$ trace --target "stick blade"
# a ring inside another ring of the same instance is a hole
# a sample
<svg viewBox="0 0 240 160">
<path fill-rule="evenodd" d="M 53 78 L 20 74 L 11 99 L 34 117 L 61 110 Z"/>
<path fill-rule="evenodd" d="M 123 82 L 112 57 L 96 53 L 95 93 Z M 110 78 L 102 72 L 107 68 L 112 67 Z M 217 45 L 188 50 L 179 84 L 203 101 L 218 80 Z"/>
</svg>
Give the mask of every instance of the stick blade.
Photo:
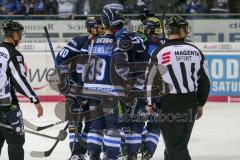
<svg viewBox="0 0 240 160">
<path fill-rule="evenodd" d="M 25 119 L 23 119 L 24 125 L 25 126 L 30 129 L 36 131 L 38 131 L 38 127 L 32 124 L 28 121 Z"/>
<path fill-rule="evenodd" d="M 40 157 L 38 158 L 43 157 L 47 157 L 51 154 L 47 152 L 49 151 L 44 152 L 43 150 L 43 152 L 39 151 L 31 151 L 30 154 L 32 157 Z"/>
<path fill-rule="evenodd" d="M 67 135 L 68 134 L 66 130 L 60 130 L 58 137 L 59 142 L 60 141 L 64 141 L 66 139 Z"/>
</svg>

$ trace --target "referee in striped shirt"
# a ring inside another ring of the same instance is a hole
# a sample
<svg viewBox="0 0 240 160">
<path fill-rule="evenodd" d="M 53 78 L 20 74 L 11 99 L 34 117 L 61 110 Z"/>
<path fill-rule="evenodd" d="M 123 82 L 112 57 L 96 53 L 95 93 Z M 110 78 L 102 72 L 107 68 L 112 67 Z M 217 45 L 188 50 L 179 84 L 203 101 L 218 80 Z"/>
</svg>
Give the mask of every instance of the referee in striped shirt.
<svg viewBox="0 0 240 160">
<path fill-rule="evenodd" d="M 199 119 L 203 113 L 203 107 L 207 100 L 208 94 L 209 96 L 210 83 L 206 61 L 203 54 L 197 47 L 192 44 L 184 42 L 185 39 L 188 33 L 188 22 L 182 17 L 178 16 L 174 16 L 167 19 L 165 25 L 165 29 L 168 36 L 168 39 L 164 45 L 156 49 L 153 53 L 148 66 L 146 84 L 147 82 L 147 96 L 148 102 L 146 109 L 149 113 L 153 112 L 152 107 L 153 109 L 152 99 L 154 96 L 153 89 L 155 85 L 164 84 L 160 92 L 165 94 L 160 97 L 160 105 L 159 122 L 166 147 L 164 154 L 165 156 L 165 160 L 191 160 L 187 147 L 191 134 L 195 119 Z M 159 81 L 160 78 L 161 84 Z"/>
</svg>

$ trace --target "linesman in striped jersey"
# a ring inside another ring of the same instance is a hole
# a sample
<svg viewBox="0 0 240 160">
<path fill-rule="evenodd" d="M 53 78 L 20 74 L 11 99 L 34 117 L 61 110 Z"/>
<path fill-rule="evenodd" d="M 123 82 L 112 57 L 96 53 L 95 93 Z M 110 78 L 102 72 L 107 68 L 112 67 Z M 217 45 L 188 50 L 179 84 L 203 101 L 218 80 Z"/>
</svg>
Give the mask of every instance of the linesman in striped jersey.
<svg viewBox="0 0 240 160">
<path fill-rule="evenodd" d="M 153 113 L 152 99 L 154 96 L 152 92 L 155 85 L 165 84 L 161 92 L 166 94 L 160 97 L 160 103 L 159 122 L 166 147 L 164 154 L 165 156 L 165 160 L 191 160 L 187 147 L 191 134 L 195 119 L 199 119 L 203 113 L 203 107 L 207 100 L 209 94 L 210 84 L 206 60 L 205 59 L 203 54 L 197 47 L 192 44 L 184 42 L 184 41 L 187 36 L 189 27 L 188 23 L 183 17 L 177 16 L 173 16 L 166 20 L 165 29 L 168 36 L 168 39 L 162 47 L 158 47 L 154 52 L 149 63 L 147 74 L 147 93 L 148 103 L 146 108 L 149 113 Z M 161 78 L 161 82 L 156 82 L 156 79 L 159 79 L 159 75 Z"/>
<path fill-rule="evenodd" d="M 24 152 L 23 145 L 25 141 L 25 136 L 24 134 L 22 113 L 19 106 L 18 101 L 14 93 L 13 88 L 30 99 L 31 102 L 34 103 L 38 114 L 36 115 L 39 117 L 43 115 L 43 110 L 40 102 L 38 98 L 29 84 L 25 77 L 23 64 L 24 62 L 22 54 L 14 48 L 19 44 L 22 36 L 23 27 L 19 22 L 9 20 L 4 22 L 1 26 L 1 30 L 5 39 L 0 44 L 0 122 L 12 126 L 13 130 L 6 129 L 1 127 L 0 130 L 0 154 L 5 140 L 6 140 L 8 147 L 9 160 L 24 160 Z"/>
</svg>

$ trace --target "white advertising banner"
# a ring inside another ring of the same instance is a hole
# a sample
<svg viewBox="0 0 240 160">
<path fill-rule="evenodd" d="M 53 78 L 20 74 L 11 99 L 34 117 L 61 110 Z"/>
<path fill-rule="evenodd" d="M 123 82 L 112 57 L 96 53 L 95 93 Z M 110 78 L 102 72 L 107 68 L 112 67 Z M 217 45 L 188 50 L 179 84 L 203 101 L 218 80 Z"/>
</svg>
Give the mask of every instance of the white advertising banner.
<svg viewBox="0 0 240 160">
<path fill-rule="evenodd" d="M 44 31 L 43 26 L 47 26 L 51 38 L 53 42 L 67 42 L 73 37 L 80 34 L 86 34 L 85 21 L 83 20 L 73 20 L 75 21 L 67 20 L 27 20 L 23 20 L 19 21 L 24 25 L 26 31 L 25 35 L 24 42 L 46 42 L 47 40 Z M 191 28 L 191 32 L 188 38 L 193 42 L 240 42 L 240 31 L 239 33 L 240 25 L 240 19 L 191 19 L 189 21 Z M 135 31 L 141 22 L 138 20 L 132 20 L 131 22 Z"/>
<path fill-rule="evenodd" d="M 205 55 L 208 62 L 208 66 L 210 74 L 211 81 L 211 85 L 210 96 L 209 100 L 214 101 L 220 101 L 227 102 L 225 101 L 239 102 L 240 100 L 240 43 L 193 43 L 201 49 Z M 54 66 L 51 53 L 49 47 L 47 43 L 24 43 L 19 46 L 19 50 L 23 53 L 27 67 L 27 77 L 32 86 L 36 92 L 40 97 L 42 101 L 58 101 L 63 99 L 63 97 L 53 90 L 49 85 L 50 77 L 54 71 Z M 53 43 L 53 48 L 56 55 L 64 45 L 64 43 Z"/>
<path fill-rule="evenodd" d="M 77 35 L 81 35 L 86 34 L 85 21 L 83 20 L 73 20 L 75 21 L 67 20 L 27 20 L 21 20 L 20 22 L 23 24 L 26 32 L 25 33 L 24 42 L 46 42 L 47 40 L 43 28 L 45 26 L 47 26 L 52 42 L 67 42 L 73 37 Z M 191 32 L 188 38 L 193 42 L 240 42 L 240 19 L 193 19 L 189 21 L 191 28 Z M 131 22 L 135 31 L 141 22 L 138 20 L 132 20 Z"/>
</svg>

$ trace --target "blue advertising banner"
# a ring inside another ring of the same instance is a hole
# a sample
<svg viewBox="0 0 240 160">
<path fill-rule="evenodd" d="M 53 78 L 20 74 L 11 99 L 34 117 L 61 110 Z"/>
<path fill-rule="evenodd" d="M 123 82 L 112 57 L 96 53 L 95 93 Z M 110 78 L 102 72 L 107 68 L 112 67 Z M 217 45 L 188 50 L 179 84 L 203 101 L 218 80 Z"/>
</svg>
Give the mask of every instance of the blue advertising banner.
<svg viewBox="0 0 240 160">
<path fill-rule="evenodd" d="M 231 52 L 230 54 L 220 55 L 205 55 L 206 58 L 208 62 L 208 67 L 211 80 L 211 86 L 210 95 L 213 96 L 240 96 L 240 54 L 238 55 L 231 55 Z"/>
</svg>

